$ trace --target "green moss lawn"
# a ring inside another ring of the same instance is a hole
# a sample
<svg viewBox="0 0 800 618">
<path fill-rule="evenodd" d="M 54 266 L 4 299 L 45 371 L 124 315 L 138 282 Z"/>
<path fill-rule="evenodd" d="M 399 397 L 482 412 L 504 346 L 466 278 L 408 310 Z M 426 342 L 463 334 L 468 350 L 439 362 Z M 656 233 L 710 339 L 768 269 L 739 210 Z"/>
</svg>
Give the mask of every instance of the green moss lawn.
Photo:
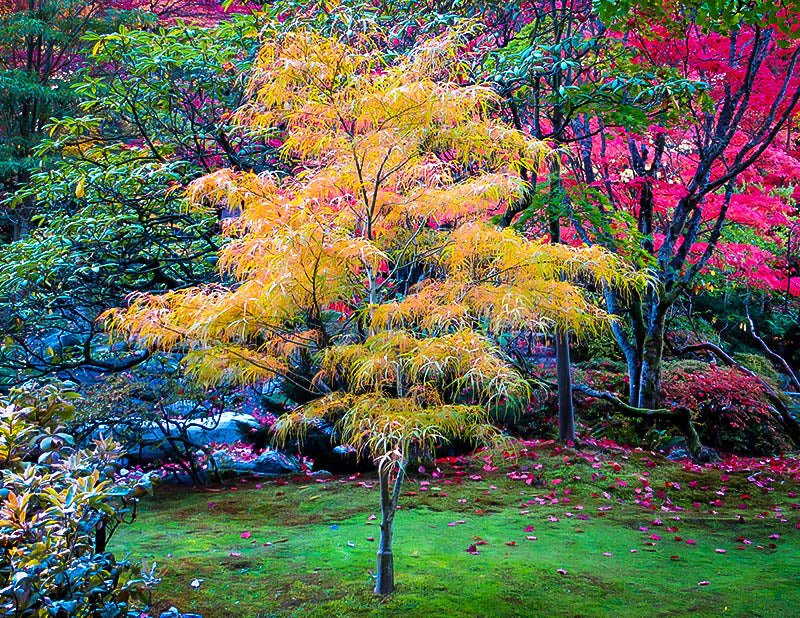
<svg viewBox="0 0 800 618">
<path fill-rule="evenodd" d="M 226 486 L 193 490 L 165 486 L 144 503 L 135 525 L 120 529 L 111 541 L 112 551 L 157 562 L 166 572 L 154 594 L 152 614 L 172 606 L 207 617 L 374 615 L 434 616 L 603 615 L 628 616 L 676 615 L 787 616 L 800 614 L 800 485 L 793 463 L 742 464 L 726 469 L 691 469 L 639 452 L 602 451 L 582 456 L 545 445 L 511 465 L 474 456 L 414 474 L 401 501 L 395 532 L 396 593 L 384 601 L 372 595 L 372 572 L 378 536 L 378 491 L 371 476 L 235 481 Z"/>
</svg>

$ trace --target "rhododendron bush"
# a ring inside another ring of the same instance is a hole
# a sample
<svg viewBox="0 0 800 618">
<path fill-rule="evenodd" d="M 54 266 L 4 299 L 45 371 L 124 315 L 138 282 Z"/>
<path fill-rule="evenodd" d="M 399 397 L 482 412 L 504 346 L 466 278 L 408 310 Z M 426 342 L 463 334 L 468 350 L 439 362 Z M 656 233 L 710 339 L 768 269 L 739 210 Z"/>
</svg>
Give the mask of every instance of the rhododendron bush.
<svg viewBox="0 0 800 618">
<path fill-rule="evenodd" d="M 155 567 L 145 573 L 139 564 L 126 559 L 117 559 L 105 546 L 119 524 L 134 521 L 138 498 L 150 491 L 149 475 L 144 475 L 130 482 L 115 479 L 116 465 L 122 453 L 114 441 L 98 439 L 89 448 L 77 448 L 62 424 L 72 415 L 76 394 L 50 385 L 39 389 L 29 385 L 0 400 L 0 602 L 0 611 L 7 616 L 57 616 L 124 615 L 147 600 L 148 587 L 156 583 Z"/>
</svg>

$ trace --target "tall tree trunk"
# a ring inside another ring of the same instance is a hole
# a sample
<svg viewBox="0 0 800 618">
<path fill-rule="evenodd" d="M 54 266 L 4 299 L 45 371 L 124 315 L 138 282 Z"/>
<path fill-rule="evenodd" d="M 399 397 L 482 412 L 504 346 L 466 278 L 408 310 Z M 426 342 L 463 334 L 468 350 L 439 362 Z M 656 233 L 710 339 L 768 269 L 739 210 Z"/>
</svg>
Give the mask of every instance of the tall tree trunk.
<svg viewBox="0 0 800 618">
<path fill-rule="evenodd" d="M 557 327 L 554 334 L 555 338 L 559 417 L 559 438 L 561 442 L 576 441 L 570 365 L 569 332 Z M 561 162 L 557 155 L 550 165 L 550 188 L 553 193 L 564 196 L 562 200 L 562 206 L 567 199 L 564 190 L 561 175 Z M 551 208 L 548 214 L 549 222 L 550 242 L 556 244 L 561 242 L 560 212 L 559 208 Z"/>
<path fill-rule="evenodd" d="M 559 422 L 559 440 L 565 443 L 569 441 L 574 442 L 576 438 L 572 394 L 572 385 L 570 369 L 570 361 L 569 338 L 568 332 L 558 328 L 555 333 L 556 345 L 557 378 L 558 390 Z"/>
<path fill-rule="evenodd" d="M 652 409 L 657 408 L 660 400 L 661 382 L 661 371 L 665 334 L 665 318 L 666 308 L 657 302 L 653 308 L 649 320 L 647 335 L 641 352 L 640 377 L 638 407 Z"/>
</svg>

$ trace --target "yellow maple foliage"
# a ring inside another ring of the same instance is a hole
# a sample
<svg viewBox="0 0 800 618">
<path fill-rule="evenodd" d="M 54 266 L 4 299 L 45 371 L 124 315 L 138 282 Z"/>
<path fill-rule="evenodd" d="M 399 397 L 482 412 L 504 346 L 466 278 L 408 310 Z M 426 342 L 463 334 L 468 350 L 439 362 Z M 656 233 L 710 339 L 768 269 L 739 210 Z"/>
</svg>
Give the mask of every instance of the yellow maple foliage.
<svg viewBox="0 0 800 618">
<path fill-rule="evenodd" d="M 489 86 L 468 83 L 459 63 L 459 33 L 429 40 L 391 64 L 366 40 L 353 42 L 302 31 L 276 36 L 261 49 L 249 87 L 251 99 L 236 115 L 249 129 L 284 139 L 283 156 L 302 163 L 302 171 L 289 178 L 223 169 L 200 178 L 188 188 L 187 199 L 196 208 L 224 206 L 239 214 L 223 228 L 228 238 L 218 264 L 230 283 L 133 297 L 128 307 L 107 314 L 109 329 L 158 350 L 185 349 L 187 369 L 201 381 L 237 380 L 251 383 L 275 373 L 317 392 L 320 398 L 283 416 L 277 427 L 280 440 L 301 436 L 310 419 L 332 419 L 345 442 L 379 462 L 384 520 L 381 553 L 390 555 L 392 511 L 407 463 L 456 435 L 480 445 L 507 444 L 491 420 L 496 409 L 526 405 L 531 388 L 495 340 L 502 332 L 564 328 L 580 334 L 604 329 L 612 318 L 592 303 L 578 281 L 633 289 L 643 282 L 622 261 L 598 248 L 577 248 L 533 242 L 512 231 L 495 228 L 488 219 L 528 189 L 519 170 L 537 170 L 549 152 L 547 146 L 506 125 L 493 114 L 495 95 Z M 309 359 L 316 359 L 316 375 L 301 375 Z M 377 589 L 386 593 L 388 571 Z M 390 475 L 396 480 L 393 497 L 389 495 Z"/>
</svg>

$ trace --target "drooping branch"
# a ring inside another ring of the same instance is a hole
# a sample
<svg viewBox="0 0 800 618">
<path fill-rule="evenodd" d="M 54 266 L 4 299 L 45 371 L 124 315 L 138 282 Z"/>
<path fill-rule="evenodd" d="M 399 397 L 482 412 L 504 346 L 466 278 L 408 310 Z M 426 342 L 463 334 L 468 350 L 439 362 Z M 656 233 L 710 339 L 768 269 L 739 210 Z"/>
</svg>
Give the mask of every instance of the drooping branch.
<svg viewBox="0 0 800 618">
<path fill-rule="evenodd" d="M 796 390 L 800 391 L 800 381 L 795 373 L 784 358 L 772 350 L 764 339 L 757 334 L 754 323 L 747 309 L 747 318 L 751 335 L 761 347 L 767 357 L 782 368 L 789 378 L 793 386 Z"/>
<path fill-rule="evenodd" d="M 573 391 L 580 391 L 592 397 L 598 398 L 612 404 L 618 413 L 628 417 L 637 418 L 649 418 L 666 420 L 672 423 L 683 432 L 691 455 L 695 457 L 701 452 L 702 445 L 693 423 L 691 411 L 683 406 L 673 409 L 666 408 L 652 409 L 641 408 L 629 405 L 612 393 L 605 391 L 599 391 L 585 385 L 573 383 Z"/>
<path fill-rule="evenodd" d="M 736 361 L 720 347 L 710 342 L 703 342 L 696 344 L 690 345 L 674 350 L 675 355 L 680 356 L 697 352 L 708 352 L 714 355 L 728 366 L 733 367 L 758 381 L 780 418 L 782 424 L 795 444 L 800 444 L 800 425 L 791 415 L 788 408 L 776 390 L 758 374 L 742 365 Z"/>
</svg>

